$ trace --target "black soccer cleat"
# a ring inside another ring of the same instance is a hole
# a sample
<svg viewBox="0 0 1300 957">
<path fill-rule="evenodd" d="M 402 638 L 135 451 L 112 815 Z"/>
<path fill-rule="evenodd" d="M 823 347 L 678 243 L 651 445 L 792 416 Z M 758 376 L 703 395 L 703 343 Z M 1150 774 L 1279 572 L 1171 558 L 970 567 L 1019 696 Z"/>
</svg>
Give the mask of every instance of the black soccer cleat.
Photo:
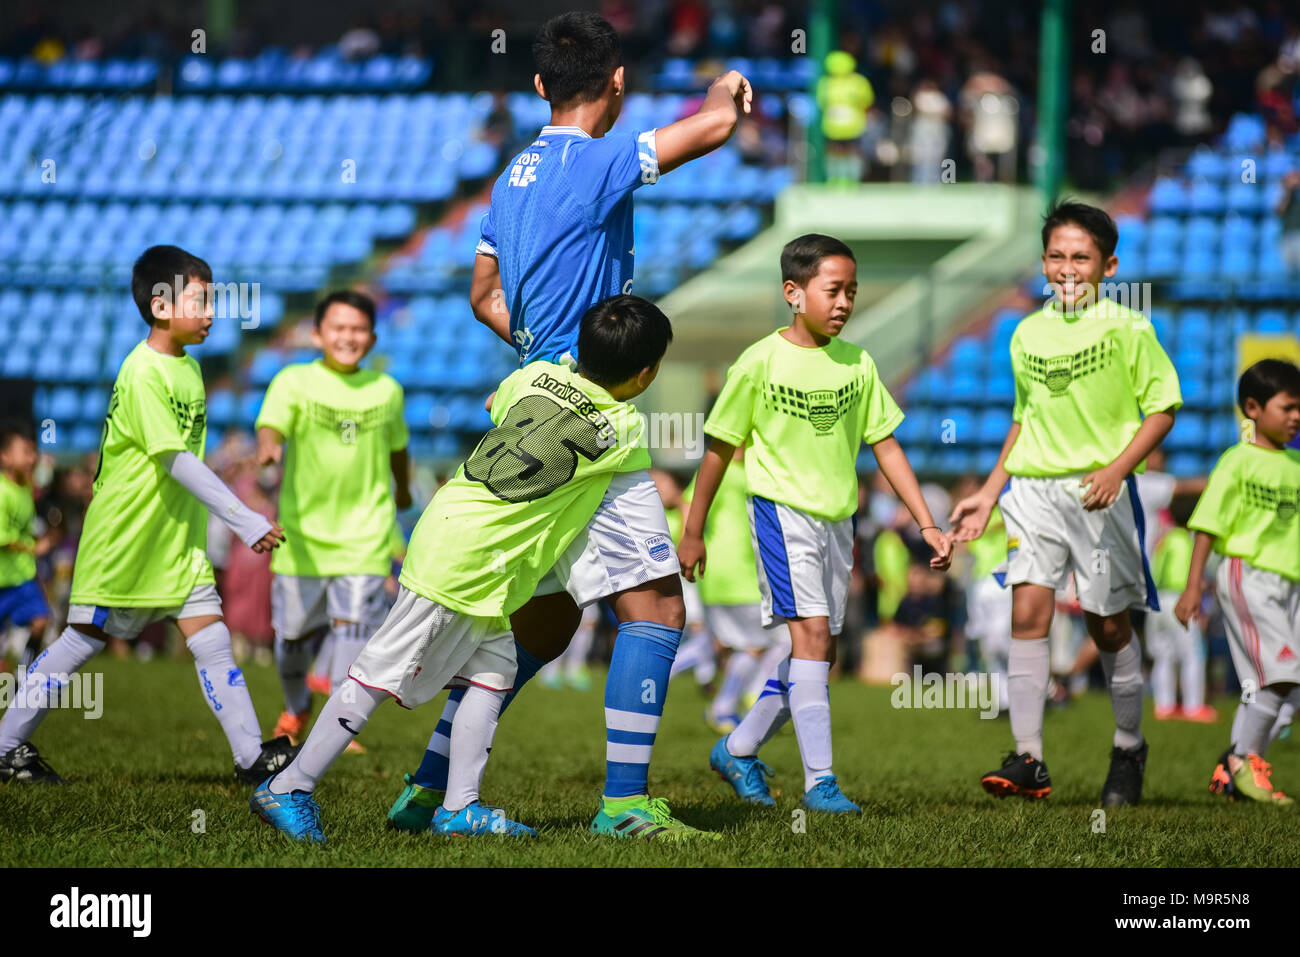
<svg viewBox="0 0 1300 957">
<path fill-rule="evenodd" d="M 36 748 L 29 742 L 24 742 L 0 757 L 0 782 L 18 781 L 29 783 L 56 785 L 67 784 L 40 755 Z"/>
<path fill-rule="evenodd" d="M 999 798 L 1011 795 L 1017 795 L 1030 799 L 1039 799 L 1049 797 L 1051 790 L 1050 776 L 1046 764 L 1025 753 L 1010 752 L 999 769 L 986 773 L 981 779 L 981 784 L 988 793 Z"/>
<path fill-rule="evenodd" d="M 1232 751 L 1231 745 L 1220 757 L 1213 772 L 1209 788 L 1212 793 L 1226 796 L 1231 801 L 1235 801 L 1237 796 L 1237 789 L 1230 769 L 1229 756 Z"/>
<path fill-rule="evenodd" d="M 1139 804 L 1142 790 L 1144 773 L 1148 750 L 1148 743 L 1144 740 L 1139 748 L 1127 751 L 1113 746 L 1109 771 L 1101 793 L 1101 806 L 1106 807 L 1130 806 Z"/>
<path fill-rule="evenodd" d="M 283 735 L 264 742 L 261 747 L 261 752 L 257 760 L 248 768 L 242 768 L 236 765 L 234 772 L 236 779 L 242 783 L 255 786 L 287 767 L 300 750 L 301 745 L 294 745 L 287 736 Z"/>
</svg>

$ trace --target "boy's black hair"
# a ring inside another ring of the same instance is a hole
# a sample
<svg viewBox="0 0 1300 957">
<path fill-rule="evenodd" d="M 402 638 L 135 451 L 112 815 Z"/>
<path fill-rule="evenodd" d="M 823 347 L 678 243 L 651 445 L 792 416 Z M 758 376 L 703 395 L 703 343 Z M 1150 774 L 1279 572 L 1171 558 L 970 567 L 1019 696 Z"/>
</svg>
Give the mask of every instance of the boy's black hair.
<svg viewBox="0 0 1300 957">
<path fill-rule="evenodd" d="M 800 236 L 783 246 L 780 263 L 783 282 L 792 281 L 802 288 L 817 275 L 822 260 L 832 256 L 844 256 L 856 262 L 856 258 L 850 248 L 843 242 L 833 237 L 821 234 L 811 233 Z"/>
<path fill-rule="evenodd" d="M 152 326 L 153 320 L 151 302 L 160 287 L 164 287 L 169 291 L 165 297 L 171 302 L 173 293 L 180 292 L 176 285 L 179 280 L 181 288 L 194 279 L 207 284 L 212 282 L 212 272 L 207 262 L 175 246 L 159 245 L 146 249 L 134 263 L 131 284 L 132 297 L 143 319 Z"/>
<path fill-rule="evenodd" d="M 1089 233 L 1099 249 L 1103 262 L 1114 254 L 1118 239 L 1118 228 L 1111 216 L 1103 209 L 1068 199 L 1062 199 L 1053 202 L 1046 213 L 1041 235 L 1043 248 L 1046 252 L 1052 231 L 1060 226 L 1070 224 L 1078 226 Z"/>
<path fill-rule="evenodd" d="M 552 18 L 543 25 L 533 44 L 534 62 L 552 109 L 595 101 L 603 94 L 612 75 L 621 63 L 621 42 L 613 27 L 602 17 L 593 12 L 571 11 Z"/>
<path fill-rule="evenodd" d="M 1238 405 L 1244 416 L 1246 400 L 1253 398 L 1263 407 L 1277 394 L 1283 392 L 1300 397 L 1300 367 L 1288 361 L 1269 358 L 1258 361 L 1244 371 L 1239 380 L 1238 389 Z"/>
<path fill-rule="evenodd" d="M 661 360 L 672 338 L 671 324 L 667 316 L 653 303 L 635 295 L 619 295 L 598 302 L 589 308 L 581 319 L 578 340 L 578 372 L 602 387 L 609 388 L 632 379 L 644 369 L 652 367 Z"/>
<path fill-rule="evenodd" d="M 319 328 L 326 312 L 330 306 L 336 303 L 341 303 L 361 311 L 369 320 L 372 332 L 374 331 L 376 310 L 374 300 L 364 293 L 349 289 L 347 290 L 337 290 L 329 294 L 317 304 L 315 311 L 315 327 Z"/>
<path fill-rule="evenodd" d="M 22 438 L 35 443 L 35 433 L 30 423 L 21 419 L 8 418 L 0 421 L 0 452 L 4 452 L 15 438 Z"/>
</svg>

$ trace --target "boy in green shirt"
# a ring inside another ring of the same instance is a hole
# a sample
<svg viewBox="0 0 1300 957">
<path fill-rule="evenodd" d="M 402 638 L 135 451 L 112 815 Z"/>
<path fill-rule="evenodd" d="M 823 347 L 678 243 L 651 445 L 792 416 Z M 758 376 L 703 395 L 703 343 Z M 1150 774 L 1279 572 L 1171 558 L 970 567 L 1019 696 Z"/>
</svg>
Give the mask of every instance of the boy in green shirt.
<svg viewBox="0 0 1300 957">
<path fill-rule="evenodd" d="M 866 351 L 837 338 L 852 311 L 857 288 L 855 260 L 849 246 L 829 236 L 808 233 L 786 244 L 780 257 L 784 294 L 793 314 L 792 322 L 747 349 L 733 365 L 704 429 L 714 439 L 701 464 L 679 554 L 683 576 L 707 575 L 703 533 L 713 502 L 736 447 L 746 442 L 746 485 L 765 627 L 787 621 L 792 639 L 792 655 L 774 672 L 776 691 L 762 695 L 737 728 L 714 745 L 709 765 L 734 787 L 742 801 L 772 805 L 758 749 L 792 717 L 804 767 L 804 808 L 836 814 L 862 813 L 840 790 L 832 769 L 828 674 L 845 615 L 852 562 L 853 517 L 858 503 L 856 460 L 862 441 L 872 446 L 880 468 L 921 528 L 923 538 L 936 551 L 930 565 L 946 569 L 952 550 L 947 536 L 935 525 L 906 456 L 892 434 L 903 418 Z"/>
<path fill-rule="evenodd" d="M 241 503 L 202 462 L 206 433 L 205 393 L 199 364 L 184 350 L 205 340 L 214 315 L 209 264 L 176 247 L 158 245 L 145 251 L 134 264 L 131 293 L 150 334 L 124 359 L 111 395 L 94 482 L 94 495 L 86 514 L 74 569 L 67 630 L 37 658 L 16 700 L 0 720 L 0 780 L 61 781 L 28 740 L 46 714 L 62 680 L 80 670 L 113 637 L 131 640 L 151 621 L 174 618 L 194 657 L 201 688 L 234 753 L 236 778 L 253 784 L 286 763 L 294 752 L 286 737 L 263 743 L 243 675 L 234 661 L 206 548 L 208 511 L 218 516 L 247 545 L 260 552 L 276 548 L 285 537 L 280 529 Z"/>
<path fill-rule="evenodd" d="M 479 789 L 502 702 L 515 683 L 516 657 L 509 617 L 531 598 L 537 585 L 593 517 L 615 473 L 650 463 L 642 441 L 643 421 L 629 400 L 653 382 L 672 333 L 668 318 L 648 301 L 627 294 L 598 302 L 582 317 L 578 368 L 538 360 L 513 373 L 498 388 L 491 410 L 494 424 L 456 474 L 434 497 L 412 534 L 394 608 L 351 666 L 348 680 L 330 697 L 296 761 L 263 783 L 249 802 L 254 812 L 293 838 L 324 842 L 314 786 L 388 696 L 409 709 L 429 701 L 450 681 L 467 686 L 463 708 L 451 730 L 448 779 L 443 804 L 433 815 L 432 830 L 441 835 L 466 836 L 494 833 L 529 836 L 536 832 L 479 803 Z M 485 715 L 486 730 L 464 719 L 470 713 Z"/>
<path fill-rule="evenodd" d="M 1287 447 L 1300 431 L 1300 367 L 1279 359 L 1263 359 L 1246 370 L 1239 381 L 1238 406 L 1252 424 L 1253 437 L 1227 450 L 1217 464 L 1187 526 L 1196 531 L 1186 586 L 1174 611 L 1180 622 L 1187 627 L 1200 612 L 1204 569 L 1211 549 L 1225 557 L 1217 571 L 1217 590 L 1235 668 L 1243 690 L 1243 706 L 1233 727 L 1233 742 L 1216 769 L 1210 789 L 1277 806 L 1292 805 L 1293 800 L 1271 786 L 1271 766 L 1262 759 L 1282 706 L 1300 707 L 1300 450 Z"/>
<path fill-rule="evenodd" d="M 994 505 L 1000 506 L 1007 530 L 1006 584 L 1012 585 L 1012 640 L 1008 660 L 1010 720 L 1017 747 L 998 769 L 983 775 L 982 786 L 994 796 L 1048 797 L 1052 784 L 1043 757 L 1042 722 L 1049 667 L 1048 636 L 1056 592 L 1074 576 L 1089 633 L 1098 646 L 1109 685 L 1116 725 L 1109 772 L 1100 794 L 1103 807 L 1138 803 L 1148 748 L 1141 731 L 1142 691 L 1141 657 L 1128 619 L 1130 607 L 1159 608 L 1144 552 L 1142 510 L 1133 475 L 1168 432 L 1181 399 L 1175 371 L 1145 316 L 1097 295 L 1099 284 L 1118 269 L 1116 226 L 1105 210 L 1067 201 L 1050 209 L 1042 230 L 1042 271 L 1054 293 L 1052 302 L 1017 325 L 1010 347 L 1016 388 L 1013 422 L 996 465 L 981 490 L 957 503 L 951 516 L 956 540 L 969 541 L 982 535 Z"/>
<path fill-rule="evenodd" d="M 306 676 L 325 632 L 333 638 L 330 672 L 331 686 L 337 690 L 355 658 L 388 611 L 382 586 L 390 570 L 390 539 L 397 510 L 411 506 L 402 388 L 391 376 L 359 366 L 375 343 L 375 303 L 363 293 L 344 289 L 327 295 L 316 307 L 312 343 L 324 353 L 322 360 L 285 366 L 270 382 L 257 419 L 258 455 L 262 465 L 280 462 L 287 441 L 278 517 L 287 534 L 286 544 L 273 555 L 272 620 L 276 635 L 275 655 L 286 703 L 274 732 L 298 741 L 307 723 L 311 698 Z M 390 471 L 396 491 L 390 491 Z"/>
<path fill-rule="evenodd" d="M 26 634 L 17 673 L 24 675 L 33 662 L 48 624 L 50 610 L 36 575 L 36 540 L 32 533 L 35 505 L 32 492 L 33 471 L 37 461 L 36 444 L 29 425 L 15 421 L 0 424 L 0 636 L 7 620 Z"/>
</svg>

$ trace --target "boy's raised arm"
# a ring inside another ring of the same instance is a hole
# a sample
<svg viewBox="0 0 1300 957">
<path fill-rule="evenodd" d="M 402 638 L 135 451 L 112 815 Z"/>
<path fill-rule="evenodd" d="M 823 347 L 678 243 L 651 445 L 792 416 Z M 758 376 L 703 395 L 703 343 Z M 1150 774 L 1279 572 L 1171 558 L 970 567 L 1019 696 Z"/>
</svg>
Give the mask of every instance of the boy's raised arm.
<svg viewBox="0 0 1300 957">
<path fill-rule="evenodd" d="M 394 500 L 398 510 L 403 511 L 411 506 L 412 500 L 409 484 L 409 461 L 407 449 L 403 448 L 390 452 L 390 466 L 395 482 Z"/>
<path fill-rule="evenodd" d="M 283 445 L 285 441 L 285 436 L 275 429 L 269 426 L 260 426 L 257 430 L 257 458 L 259 465 L 263 466 L 280 463 L 282 457 Z"/>
<path fill-rule="evenodd" d="M 655 131 L 655 144 L 660 175 L 723 146 L 735 131 L 741 113 L 750 113 L 753 94 L 749 81 L 739 72 L 732 70 L 713 82 L 697 113 Z"/>
<path fill-rule="evenodd" d="M 900 444 L 895 437 L 891 435 L 871 445 L 881 471 L 918 524 L 923 538 L 932 548 L 936 555 L 930 559 L 930 567 L 938 569 L 947 568 L 951 560 L 952 544 L 948 537 L 937 527 L 925 501 L 913 470 Z"/>
<path fill-rule="evenodd" d="M 704 456 L 695 481 L 695 488 L 690 508 L 686 516 L 680 545 L 677 549 L 683 576 L 689 581 L 696 581 L 696 565 L 701 575 L 705 572 L 706 554 L 703 539 L 703 532 L 710 507 L 727 469 L 735 453 L 735 446 L 715 437 Z"/>
<path fill-rule="evenodd" d="M 498 260 L 493 256 L 479 251 L 475 258 L 471 281 L 470 304 L 475 317 L 513 348 L 514 344 L 510 332 L 510 319 L 501 285 Z"/>
<path fill-rule="evenodd" d="M 167 451 L 160 456 L 160 460 L 171 476 L 207 507 L 210 513 L 226 524 L 237 537 L 256 552 L 270 551 L 284 541 L 284 533 L 278 526 L 242 503 L 217 475 L 192 453 L 185 451 L 177 452 Z"/>
</svg>

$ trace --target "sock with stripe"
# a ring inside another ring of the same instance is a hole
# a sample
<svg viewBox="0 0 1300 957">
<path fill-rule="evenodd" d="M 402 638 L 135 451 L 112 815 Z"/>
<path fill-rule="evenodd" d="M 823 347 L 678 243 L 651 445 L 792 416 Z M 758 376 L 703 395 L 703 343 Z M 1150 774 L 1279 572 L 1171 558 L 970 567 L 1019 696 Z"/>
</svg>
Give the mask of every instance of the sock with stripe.
<svg viewBox="0 0 1300 957">
<path fill-rule="evenodd" d="M 1018 752 L 1028 754 L 1039 761 L 1043 760 L 1042 728 L 1050 664 L 1048 637 L 1034 639 L 1012 639 L 1008 656 L 1008 689 L 1010 724 Z"/>
<path fill-rule="evenodd" d="M 791 653 L 791 642 L 787 634 L 766 650 L 762 654 L 757 667 L 744 691 L 747 701 L 750 697 L 756 700 L 764 691 L 768 679 L 783 663 L 788 661 Z"/>
<path fill-rule="evenodd" d="M 261 756 L 261 735 L 258 721 L 242 672 L 233 659 L 230 634 L 224 621 L 217 621 L 199 630 L 185 642 L 194 657 L 196 669 L 204 697 L 226 736 L 238 766 L 245 769 Z"/>
<path fill-rule="evenodd" d="M 715 719 L 738 713 L 741 694 L 748 683 L 752 673 L 760 664 L 758 657 L 743 651 L 733 651 L 724 670 L 722 685 L 710 706 L 710 713 Z"/>
<path fill-rule="evenodd" d="M 466 688 L 456 688 L 451 691 L 428 745 L 422 761 L 413 778 L 413 783 L 427 789 L 445 791 L 448 785 L 451 738 L 456 714 L 466 694 Z M 516 639 L 515 643 L 516 671 L 514 690 L 506 694 L 496 717 L 498 722 L 520 690 L 546 663 L 530 653 Z M 490 739 L 485 746 L 490 747 Z"/>
<path fill-rule="evenodd" d="M 1245 713 L 1240 731 L 1240 736 L 1236 741 L 1235 753 L 1243 757 L 1251 753 L 1263 756 L 1268 747 L 1271 732 L 1285 698 L 1269 688 L 1263 688 L 1256 692 L 1253 701 L 1244 706 Z"/>
<path fill-rule="evenodd" d="M 605 704 L 607 746 L 605 799 L 616 799 L 648 794 L 648 770 L 656 734 L 663 711 L 670 674 L 682 630 L 647 621 L 621 622 L 606 683 Z"/>
<path fill-rule="evenodd" d="M 1237 743 L 1241 741 L 1241 736 L 1247 710 L 1247 705 L 1245 701 L 1240 701 L 1236 709 L 1230 733 L 1230 743 L 1235 754 Z"/>
<path fill-rule="evenodd" d="M 816 786 L 818 779 L 831 773 L 832 751 L 828 681 L 830 666 L 829 662 L 791 657 L 790 662 L 788 700 L 804 770 L 806 792 Z"/>
<path fill-rule="evenodd" d="M 345 621 L 333 621 L 330 630 L 333 641 L 333 653 L 329 668 L 331 689 L 337 689 L 347 680 L 350 667 L 366 644 L 374 629 L 359 622 Z"/>
<path fill-rule="evenodd" d="M 476 685 L 467 688 L 450 736 L 450 754 L 448 778 L 443 804 L 448 811 L 457 811 L 478 800 L 482 780 L 506 692 L 490 690 Z"/>
<path fill-rule="evenodd" d="M 1123 648 L 1116 652 L 1099 652 L 1103 669 L 1108 682 L 1116 728 L 1113 739 L 1113 745 L 1128 751 L 1141 746 L 1143 739 L 1141 728 L 1143 685 L 1141 669 L 1141 658 L 1136 638 L 1132 638 Z"/>
<path fill-rule="evenodd" d="M 739 757 L 755 757 L 759 750 L 785 723 L 791 716 L 788 698 L 788 690 L 790 659 L 786 658 L 778 664 L 767 680 L 764 688 L 757 701 L 738 726 L 727 738 L 725 746 L 729 754 Z"/>
<path fill-rule="evenodd" d="M 312 792 L 318 782 L 364 727 L 375 709 L 390 696 L 385 692 L 364 686 L 350 677 L 328 699 L 299 753 L 290 764 L 273 778 L 270 785 L 271 793 L 284 794 L 294 791 Z"/>
<path fill-rule="evenodd" d="M 51 694 L 59 685 L 52 677 L 58 675 L 71 675 L 77 672 L 105 647 L 105 643 L 81 633 L 70 624 L 55 642 L 37 656 L 0 721 L 0 754 L 6 753 L 29 739 L 49 711 Z M 39 680 L 40 690 L 35 689 Z"/>
</svg>

